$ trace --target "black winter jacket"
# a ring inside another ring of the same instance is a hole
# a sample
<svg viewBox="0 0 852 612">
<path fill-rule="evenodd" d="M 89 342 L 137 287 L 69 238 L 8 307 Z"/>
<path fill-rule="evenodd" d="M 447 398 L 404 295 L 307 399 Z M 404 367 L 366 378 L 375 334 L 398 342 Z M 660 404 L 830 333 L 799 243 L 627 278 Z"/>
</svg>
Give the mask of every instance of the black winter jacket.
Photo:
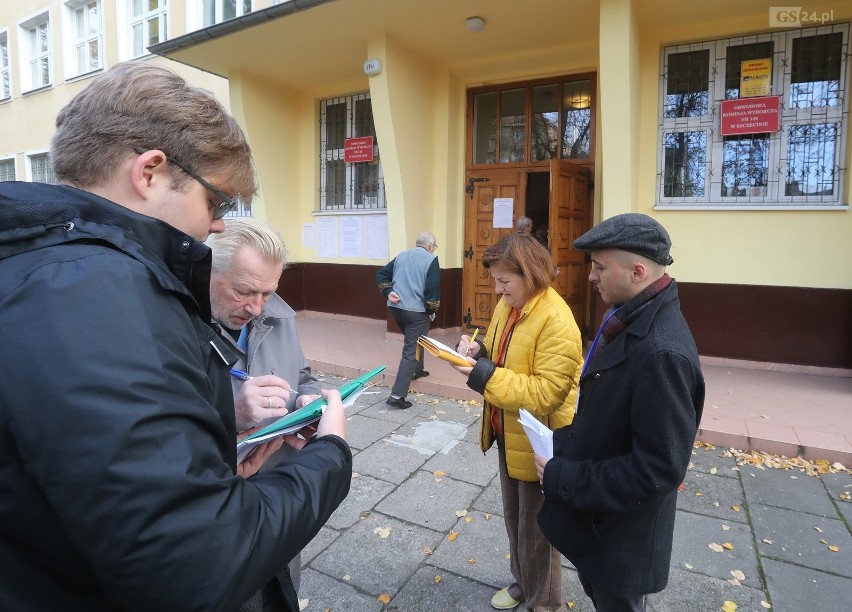
<svg viewBox="0 0 852 612">
<path fill-rule="evenodd" d="M 209 287 L 210 257 L 208 247 L 159 220 L 140 215 L 90 193 L 64 186 L 0 182 L 0 350 L 5 371 L 0 387 L 0 605 L 0 610 L 236 610 L 308 543 L 349 491 L 352 456 L 345 442 L 332 435 L 316 440 L 285 464 L 246 480 L 235 475 L 235 433 L 233 400 L 228 373 L 231 352 L 210 326 Z"/>
<path fill-rule="evenodd" d="M 622 598 L 661 591 L 668 581 L 678 487 L 685 476 L 703 407 L 705 389 L 696 346 L 680 309 L 676 283 L 672 281 L 620 335 L 598 350 L 581 379 L 578 410 L 571 425 L 554 431 L 554 458 L 546 464 L 543 485 L 545 501 L 537 519 L 544 534 L 594 588 Z"/>
</svg>

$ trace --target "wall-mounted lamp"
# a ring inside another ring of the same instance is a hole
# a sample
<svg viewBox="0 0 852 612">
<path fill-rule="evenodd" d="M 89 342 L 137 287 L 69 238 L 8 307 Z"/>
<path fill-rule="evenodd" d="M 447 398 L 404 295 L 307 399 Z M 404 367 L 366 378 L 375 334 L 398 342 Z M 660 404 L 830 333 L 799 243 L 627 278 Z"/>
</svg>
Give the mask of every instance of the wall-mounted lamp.
<svg viewBox="0 0 852 612">
<path fill-rule="evenodd" d="M 474 16 L 466 19 L 466 26 L 469 31 L 474 32 L 479 32 L 483 30 L 485 26 L 485 22 L 484 19 L 478 16 Z"/>
<path fill-rule="evenodd" d="M 380 74 L 382 69 L 381 61 L 377 58 L 372 58 L 365 61 L 363 65 L 363 70 L 366 76 L 374 76 Z"/>
</svg>

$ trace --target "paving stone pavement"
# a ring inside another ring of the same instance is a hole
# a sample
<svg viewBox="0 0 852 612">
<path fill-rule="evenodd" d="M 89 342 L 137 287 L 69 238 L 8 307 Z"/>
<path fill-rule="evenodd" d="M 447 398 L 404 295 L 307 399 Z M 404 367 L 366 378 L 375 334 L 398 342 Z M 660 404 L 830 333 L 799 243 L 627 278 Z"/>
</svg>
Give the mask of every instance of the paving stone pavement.
<svg viewBox="0 0 852 612">
<path fill-rule="evenodd" d="M 494 592 L 510 583 L 507 536 L 504 528 L 495 448 L 483 455 L 477 446 L 482 405 L 411 392 L 412 408 L 403 411 L 384 404 L 389 389 L 372 386 L 347 411 L 347 435 L 354 457 L 351 493 L 303 553 L 302 583 L 299 596 L 306 611 L 486 612 L 492 609 L 489 602 Z M 762 469 L 749 465 L 737 466 L 736 458 L 722 449 L 696 448 L 679 496 L 671 572 L 667 590 L 647 597 L 648 612 L 719 611 L 727 600 L 736 603 L 738 612 L 828 612 L 852 609 L 852 476 L 847 471 L 814 477 L 796 470 Z M 563 559 L 563 610 L 594 611 L 570 564 Z M 348 379 L 320 374 L 324 387 L 338 387 Z"/>
</svg>

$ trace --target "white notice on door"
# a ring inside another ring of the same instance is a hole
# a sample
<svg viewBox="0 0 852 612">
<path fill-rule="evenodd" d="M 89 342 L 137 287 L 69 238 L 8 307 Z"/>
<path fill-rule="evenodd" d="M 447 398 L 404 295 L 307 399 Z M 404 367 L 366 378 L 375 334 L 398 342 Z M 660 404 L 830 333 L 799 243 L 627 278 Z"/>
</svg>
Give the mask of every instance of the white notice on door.
<svg viewBox="0 0 852 612">
<path fill-rule="evenodd" d="M 513 228 L 513 198 L 495 198 L 493 201 L 494 206 L 493 217 L 493 228 Z"/>
</svg>

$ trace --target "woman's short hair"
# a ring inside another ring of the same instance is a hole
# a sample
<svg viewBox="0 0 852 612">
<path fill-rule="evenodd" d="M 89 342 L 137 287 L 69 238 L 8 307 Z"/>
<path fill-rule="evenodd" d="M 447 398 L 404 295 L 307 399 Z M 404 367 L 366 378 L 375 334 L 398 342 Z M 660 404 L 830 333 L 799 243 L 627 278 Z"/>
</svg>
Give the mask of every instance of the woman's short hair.
<svg viewBox="0 0 852 612">
<path fill-rule="evenodd" d="M 482 264 L 487 269 L 495 265 L 500 266 L 523 277 L 525 285 L 531 296 L 536 295 L 546 290 L 556 277 L 556 268 L 552 261 L 550 252 L 536 239 L 530 235 L 513 233 L 505 236 L 493 245 L 487 248 L 483 255 Z"/>
<path fill-rule="evenodd" d="M 239 195 L 242 201 L 250 203 L 257 190 L 257 185 L 250 146 L 236 121 L 210 92 L 191 85 L 173 71 L 146 62 L 132 61 L 116 64 L 75 96 L 57 115 L 56 130 L 52 140 L 50 157 L 58 181 L 84 188 L 106 184 L 129 155 L 136 155 L 134 147 L 161 150 L 204 178 L 216 177 L 217 188 L 229 195 Z M 192 179 L 176 166 L 170 165 L 173 182 L 178 189 Z"/>
<path fill-rule="evenodd" d="M 268 223 L 257 219 L 246 217 L 224 219 L 225 227 L 224 232 L 211 234 L 205 243 L 212 249 L 212 269 L 214 273 L 221 274 L 230 269 L 235 255 L 242 247 L 250 247 L 255 249 L 267 263 L 281 265 L 283 270 L 287 262 L 287 252 L 282 238 L 275 228 Z"/>
</svg>

